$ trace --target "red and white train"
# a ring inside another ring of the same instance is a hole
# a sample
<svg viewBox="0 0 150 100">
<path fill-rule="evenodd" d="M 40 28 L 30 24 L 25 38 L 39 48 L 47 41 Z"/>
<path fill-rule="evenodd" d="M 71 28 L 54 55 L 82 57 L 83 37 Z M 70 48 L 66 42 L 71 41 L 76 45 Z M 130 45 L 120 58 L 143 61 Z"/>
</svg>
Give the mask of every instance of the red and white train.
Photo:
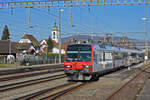
<svg viewBox="0 0 150 100">
<path fill-rule="evenodd" d="M 144 59 L 144 54 L 142 51 L 138 50 L 125 49 L 117 47 L 110 46 L 108 45 L 90 44 L 71 44 L 67 46 L 65 50 L 64 67 L 64 71 L 67 76 L 68 76 L 68 80 L 74 81 L 85 80 L 98 80 L 100 75 L 107 72 L 113 71 L 119 69 L 123 67 L 131 66 L 133 64 L 139 63 L 143 61 Z"/>
</svg>

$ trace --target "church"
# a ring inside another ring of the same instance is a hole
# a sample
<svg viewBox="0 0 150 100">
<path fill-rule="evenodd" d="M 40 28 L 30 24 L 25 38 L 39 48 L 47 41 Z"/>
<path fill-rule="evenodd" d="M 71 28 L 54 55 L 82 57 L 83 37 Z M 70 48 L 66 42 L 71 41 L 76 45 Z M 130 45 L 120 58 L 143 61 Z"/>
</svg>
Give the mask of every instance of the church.
<svg viewBox="0 0 150 100">
<path fill-rule="evenodd" d="M 56 24 L 56 22 L 55 22 L 53 27 L 52 28 L 51 36 L 54 46 L 53 50 L 52 48 L 52 53 L 59 53 L 59 32 L 58 28 Z M 46 53 L 47 51 L 47 43 L 48 39 L 43 39 L 45 40 L 41 40 L 43 41 L 39 44 L 41 44 L 41 48 L 42 52 Z M 61 53 L 64 54 L 65 52 L 65 47 L 63 43 L 61 46 Z"/>
</svg>

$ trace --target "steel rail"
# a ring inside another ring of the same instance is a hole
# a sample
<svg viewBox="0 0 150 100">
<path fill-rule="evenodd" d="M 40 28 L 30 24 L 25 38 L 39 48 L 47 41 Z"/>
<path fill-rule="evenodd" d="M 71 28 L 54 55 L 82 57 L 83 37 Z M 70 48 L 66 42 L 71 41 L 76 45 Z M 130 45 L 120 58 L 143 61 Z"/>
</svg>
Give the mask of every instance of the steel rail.
<svg viewBox="0 0 150 100">
<path fill-rule="evenodd" d="M 0 92 L 4 92 L 10 90 L 21 88 L 23 87 L 32 85 L 45 82 L 54 80 L 64 78 L 67 76 L 64 74 L 59 74 L 61 75 L 56 75 L 42 78 L 35 79 L 27 81 L 20 82 L 6 85 L 0 86 Z"/>
<path fill-rule="evenodd" d="M 12 69 L 4 70 L 0 70 L 0 74 L 1 76 L 6 75 L 19 73 L 23 73 L 35 71 L 49 69 L 62 68 L 65 66 L 63 65 L 57 65 L 53 66 L 42 66 L 38 67 L 40 66 L 35 67 L 31 67 L 21 68 Z"/>
<path fill-rule="evenodd" d="M 50 92 L 55 90 L 59 88 L 67 87 L 71 85 L 75 84 L 77 83 L 71 82 L 70 83 L 66 83 L 59 85 L 55 87 L 45 89 L 34 93 L 30 94 L 20 97 L 13 99 L 16 100 L 29 100 L 33 99 L 42 95 Z"/>
<path fill-rule="evenodd" d="M 61 97 L 62 96 L 68 93 L 74 91 L 72 90 L 78 89 L 78 88 L 83 86 L 86 85 L 87 85 L 87 83 L 84 83 L 80 84 L 76 86 L 74 86 L 70 88 L 66 89 L 54 94 L 48 96 L 40 99 L 41 100 L 54 100 Z"/>
<path fill-rule="evenodd" d="M 0 82 L 8 81 L 13 80 L 24 78 L 30 77 L 37 76 L 45 74 L 54 73 L 64 71 L 64 69 L 58 69 L 56 70 L 51 70 L 47 71 L 39 72 L 28 74 L 21 75 L 17 76 L 13 76 L 0 78 Z"/>
<path fill-rule="evenodd" d="M 29 100 L 36 99 L 38 97 L 44 95 L 42 94 L 47 94 L 48 90 L 50 92 L 52 92 L 51 88 L 50 90 L 48 89 L 45 90 L 44 88 L 44 90 L 36 92 L 36 93 L 29 94 L 21 97 L 16 98 L 15 100 Z M 75 87 L 73 88 L 72 86 L 70 90 L 69 88 L 60 92 L 58 92 L 54 94 L 52 94 L 46 97 L 44 97 L 40 100 L 42 100 L 45 99 L 43 100 L 48 99 L 55 99 L 61 97 L 61 96 L 66 94 L 70 92 L 75 89 L 77 88 Z M 54 89 L 56 89 L 55 87 Z M 42 93 L 42 91 L 43 91 L 43 92 Z"/>
<path fill-rule="evenodd" d="M 150 70 L 149 66 L 147 69 L 147 67 L 141 70 L 141 71 L 136 74 L 136 76 L 135 76 L 130 80 L 126 83 L 119 89 L 107 98 L 106 100 L 121 100 L 119 99 L 123 100 L 127 100 L 129 99 L 133 100 L 139 92 L 145 83 L 145 81 L 148 77 L 148 74 L 144 72 L 146 72 L 146 70 Z M 141 81 L 142 79 L 142 83 Z M 138 82 L 139 81 L 141 82 Z M 131 94 L 133 95 L 130 95 Z"/>
</svg>

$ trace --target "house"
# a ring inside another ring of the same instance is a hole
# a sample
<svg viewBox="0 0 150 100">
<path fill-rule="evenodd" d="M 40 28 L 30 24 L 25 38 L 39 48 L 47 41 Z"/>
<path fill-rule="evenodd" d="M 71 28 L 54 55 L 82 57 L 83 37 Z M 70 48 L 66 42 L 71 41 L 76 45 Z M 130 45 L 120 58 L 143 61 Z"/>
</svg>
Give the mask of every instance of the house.
<svg viewBox="0 0 150 100">
<path fill-rule="evenodd" d="M 48 52 L 47 51 L 47 45 L 48 39 L 43 39 L 45 40 L 42 40 L 40 44 L 41 44 L 41 51 L 44 53 Z M 59 53 L 59 44 L 54 40 L 52 40 L 53 44 L 54 44 L 54 48 L 52 49 L 52 53 Z M 64 48 L 62 48 L 61 51 L 62 54 L 66 53 L 65 52 Z"/>
<path fill-rule="evenodd" d="M 16 46 L 16 42 L 12 42 L 8 40 L 0 40 L 0 48 L 1 46 L 0 51 L 0 55 L 14 55 L 16 57 L 17 50 Z"/>
<path fill-rule="evenodd" d="M 61 53 L 64 54 L 65 52 L 65 47 L 69 44 L 77 42 L 76 41 L 74 38 L 70 40 L 61 44 Z M 47 43 L 48 39 L 46 39 L 42 41 L 41 44 L 41 51 L 44 53 L 48 52 L 47 51 Z M 52 49 L 52 53 L 59 53 L 59 44 L 55 42 L 57 41 L 53 40 L 52 41 L 54 45 L 54 48 Z"/>
<path fill-rule="evenodd" d="M 2 59 L 0 59 L 0 60 L 4 60 L 4 63 L 8 62 L 7 61 L 7 60 L 14 59 L 15 59 L 18 52 L 17 48 L 16 47 L 17 42 L 16 44 L 16 42 L 12 42 L 8 40 L 0 40 L 0 48 L 1 46 L 0 51 L 0 58 L 4 58 Z"/>
<path fill-rule="evenodd" d="M 18 46 L 18 48 L 21 52 L 21 49 L 23 53 L 31 54 L 35 54 L 40 52 L 40 44 L 33 35 L 25 34 L 24 35 L 20 40 Z"/>
<path fill-rule="evenodd" d="M 19 54 L 30 54 L 30 52 L 28 52 L 32 48 L 32 44 L 31 43 L 18 43 L 16 44 L 16 47 L 18 49 Z M 31 54 L 35 54 L 32 51 Z M 34 50 L 34 49 L 33 49 Z M 34 51 L 35 52 L 35 51 Z"/>
</svg>

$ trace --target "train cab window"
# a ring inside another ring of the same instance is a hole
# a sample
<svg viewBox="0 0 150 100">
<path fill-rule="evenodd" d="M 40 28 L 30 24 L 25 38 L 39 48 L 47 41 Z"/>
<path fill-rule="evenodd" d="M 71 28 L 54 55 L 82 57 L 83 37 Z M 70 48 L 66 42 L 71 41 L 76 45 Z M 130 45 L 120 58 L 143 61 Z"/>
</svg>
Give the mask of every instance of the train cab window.
<svg viewBox="0 0 150 100">
<path fill-rule="evenodd" d="M 84 61 L 91 61 L 91 52 L 87 51 L 80 51 L 79 54 L 79 60 Z"/>
<path fill-rule="evenodd" d="M 72 45 L 68 46 L 67 51 L 66 61 L 77 61 L 86 62 L 91 61 L 92 51 L 92 49 L 90 45 L 82 45 L 76 44 L 78 45 Z"/>
</svg>

